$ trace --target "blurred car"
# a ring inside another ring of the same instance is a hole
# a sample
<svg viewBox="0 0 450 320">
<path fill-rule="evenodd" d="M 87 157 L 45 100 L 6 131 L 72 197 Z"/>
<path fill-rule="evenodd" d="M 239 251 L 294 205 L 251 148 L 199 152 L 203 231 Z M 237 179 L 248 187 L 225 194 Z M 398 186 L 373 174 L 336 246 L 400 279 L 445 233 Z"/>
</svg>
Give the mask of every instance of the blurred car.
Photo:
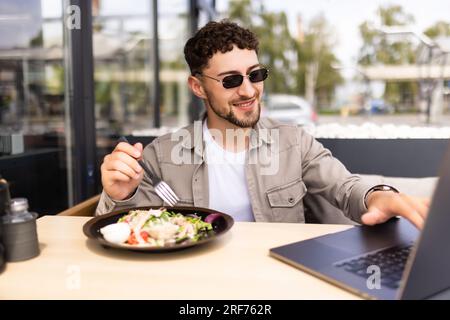
<svg viewBox="0 0 450 320">
<path fill-rule="evenodd" d="M 263 110 L 263 116 L 267 117 L 286 123 L 301 125 L 310 125 L 316 122 L 317 118 L 317 115 L 310 103 L 300 96 L 280 94 L 272 94 L 267 97 L 265 103 L 265 107 Z"/>
<path fill-rule="evenodd" d="M 371 114 L 391 114 L 395 111 L 394 107 L 382 99 L 371 99 L 365 111 Z"/>
</svg>

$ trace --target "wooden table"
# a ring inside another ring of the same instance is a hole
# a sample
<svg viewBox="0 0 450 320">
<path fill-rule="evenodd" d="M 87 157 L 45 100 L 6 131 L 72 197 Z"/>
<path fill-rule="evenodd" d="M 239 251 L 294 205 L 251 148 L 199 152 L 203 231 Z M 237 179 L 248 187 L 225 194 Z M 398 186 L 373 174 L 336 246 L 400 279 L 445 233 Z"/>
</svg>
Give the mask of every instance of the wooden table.
<svg viewBox="0 0 450 320">
<path fill-rule="evenodd" d="M 36 258 L 26 261 L 7 264 L 6 268 L 0 276 L 0 299 L 214 299 L 355 299 L 357 296 L 318 279 L 273 258 L 269 257 L 269 248 L 333 232 L 344 230 L 351 226 L 274 223 L 236 223 L 226 235 L 208 244 L 173 253 L 154 254 L 105 249 L 93 241 L 86 238 L 82 231 L 82 225 L 90 219 L 82 217 L 46 216 L 38 219 L 38 232 L 41 250 L 41 254 Z"/>
</svg>

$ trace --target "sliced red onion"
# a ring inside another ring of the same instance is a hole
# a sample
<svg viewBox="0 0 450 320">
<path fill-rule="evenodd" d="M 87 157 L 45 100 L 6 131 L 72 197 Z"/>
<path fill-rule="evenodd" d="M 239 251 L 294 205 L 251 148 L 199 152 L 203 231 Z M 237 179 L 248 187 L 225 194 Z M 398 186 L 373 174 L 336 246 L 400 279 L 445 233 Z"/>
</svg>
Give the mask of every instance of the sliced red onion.
<svg viewBox="0 0 450 320">
<path fill-rule="evenodd" d="M 209 223 L 213 224 L 212 223 L 220 218 L 222 218 L 221 214 L 215 213 L 211 213 L 213 214 L 210 214 L 206 217 L 204 221 L 208 223 Z"/>
</svg>

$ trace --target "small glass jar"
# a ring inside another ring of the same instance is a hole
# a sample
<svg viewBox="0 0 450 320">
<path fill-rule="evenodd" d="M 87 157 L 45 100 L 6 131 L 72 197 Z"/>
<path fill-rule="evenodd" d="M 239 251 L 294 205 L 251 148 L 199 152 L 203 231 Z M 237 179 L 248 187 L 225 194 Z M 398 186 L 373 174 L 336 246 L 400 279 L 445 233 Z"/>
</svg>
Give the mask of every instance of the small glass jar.
<svg viewBox="0 0 450 320">
<path fill-rule="evenodd" d="M 28 211 L 28 202 L 26 198 L 14 198 L 11 199 L 8 213 L 2 217 L 3 241 L 5 251 L 6 261 L 12 262 L 26 260 L 39 255 L 39 246 L 37 234 L 36 221 L 38 217 L 37 213 Z"/>
<path fill-rule="evenodd" d="M 28 211 L 29 207 L 27 198 L 14 198 L 10 200 L 9 210 L 9 214 L 5 215 L 3 218 L 4 223 L 14 223 L 25 222 L 34 219 L 38 217 L 37 213 L 31 212 Z"/>
</svg>

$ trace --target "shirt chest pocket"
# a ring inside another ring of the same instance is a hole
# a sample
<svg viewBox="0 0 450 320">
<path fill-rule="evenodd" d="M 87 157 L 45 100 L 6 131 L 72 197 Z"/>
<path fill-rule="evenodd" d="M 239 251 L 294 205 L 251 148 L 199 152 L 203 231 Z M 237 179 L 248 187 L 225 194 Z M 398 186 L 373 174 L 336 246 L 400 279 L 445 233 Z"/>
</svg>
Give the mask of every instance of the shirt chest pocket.
<svg viewBox="0 0 450 320">
<path fill-rule="evenodd" d="M 307 189 L 301 178 L 292 182 L 279 186 L 270 189 L 266 192 L 270 207 L 272 211 L 275 222 L 305 222 L 304 214 L 303 199 L 307 191 Z"/>
<path fill-rule="evenodd" d="M 180 199 L 177 203 L 178 206 L 194 206 L 194 201 L 192 189 L 192 183 L 193 167 L 183 166 L 165 162 L 160 163 L 162 178 L 173 190 Z"/>
</svg>

